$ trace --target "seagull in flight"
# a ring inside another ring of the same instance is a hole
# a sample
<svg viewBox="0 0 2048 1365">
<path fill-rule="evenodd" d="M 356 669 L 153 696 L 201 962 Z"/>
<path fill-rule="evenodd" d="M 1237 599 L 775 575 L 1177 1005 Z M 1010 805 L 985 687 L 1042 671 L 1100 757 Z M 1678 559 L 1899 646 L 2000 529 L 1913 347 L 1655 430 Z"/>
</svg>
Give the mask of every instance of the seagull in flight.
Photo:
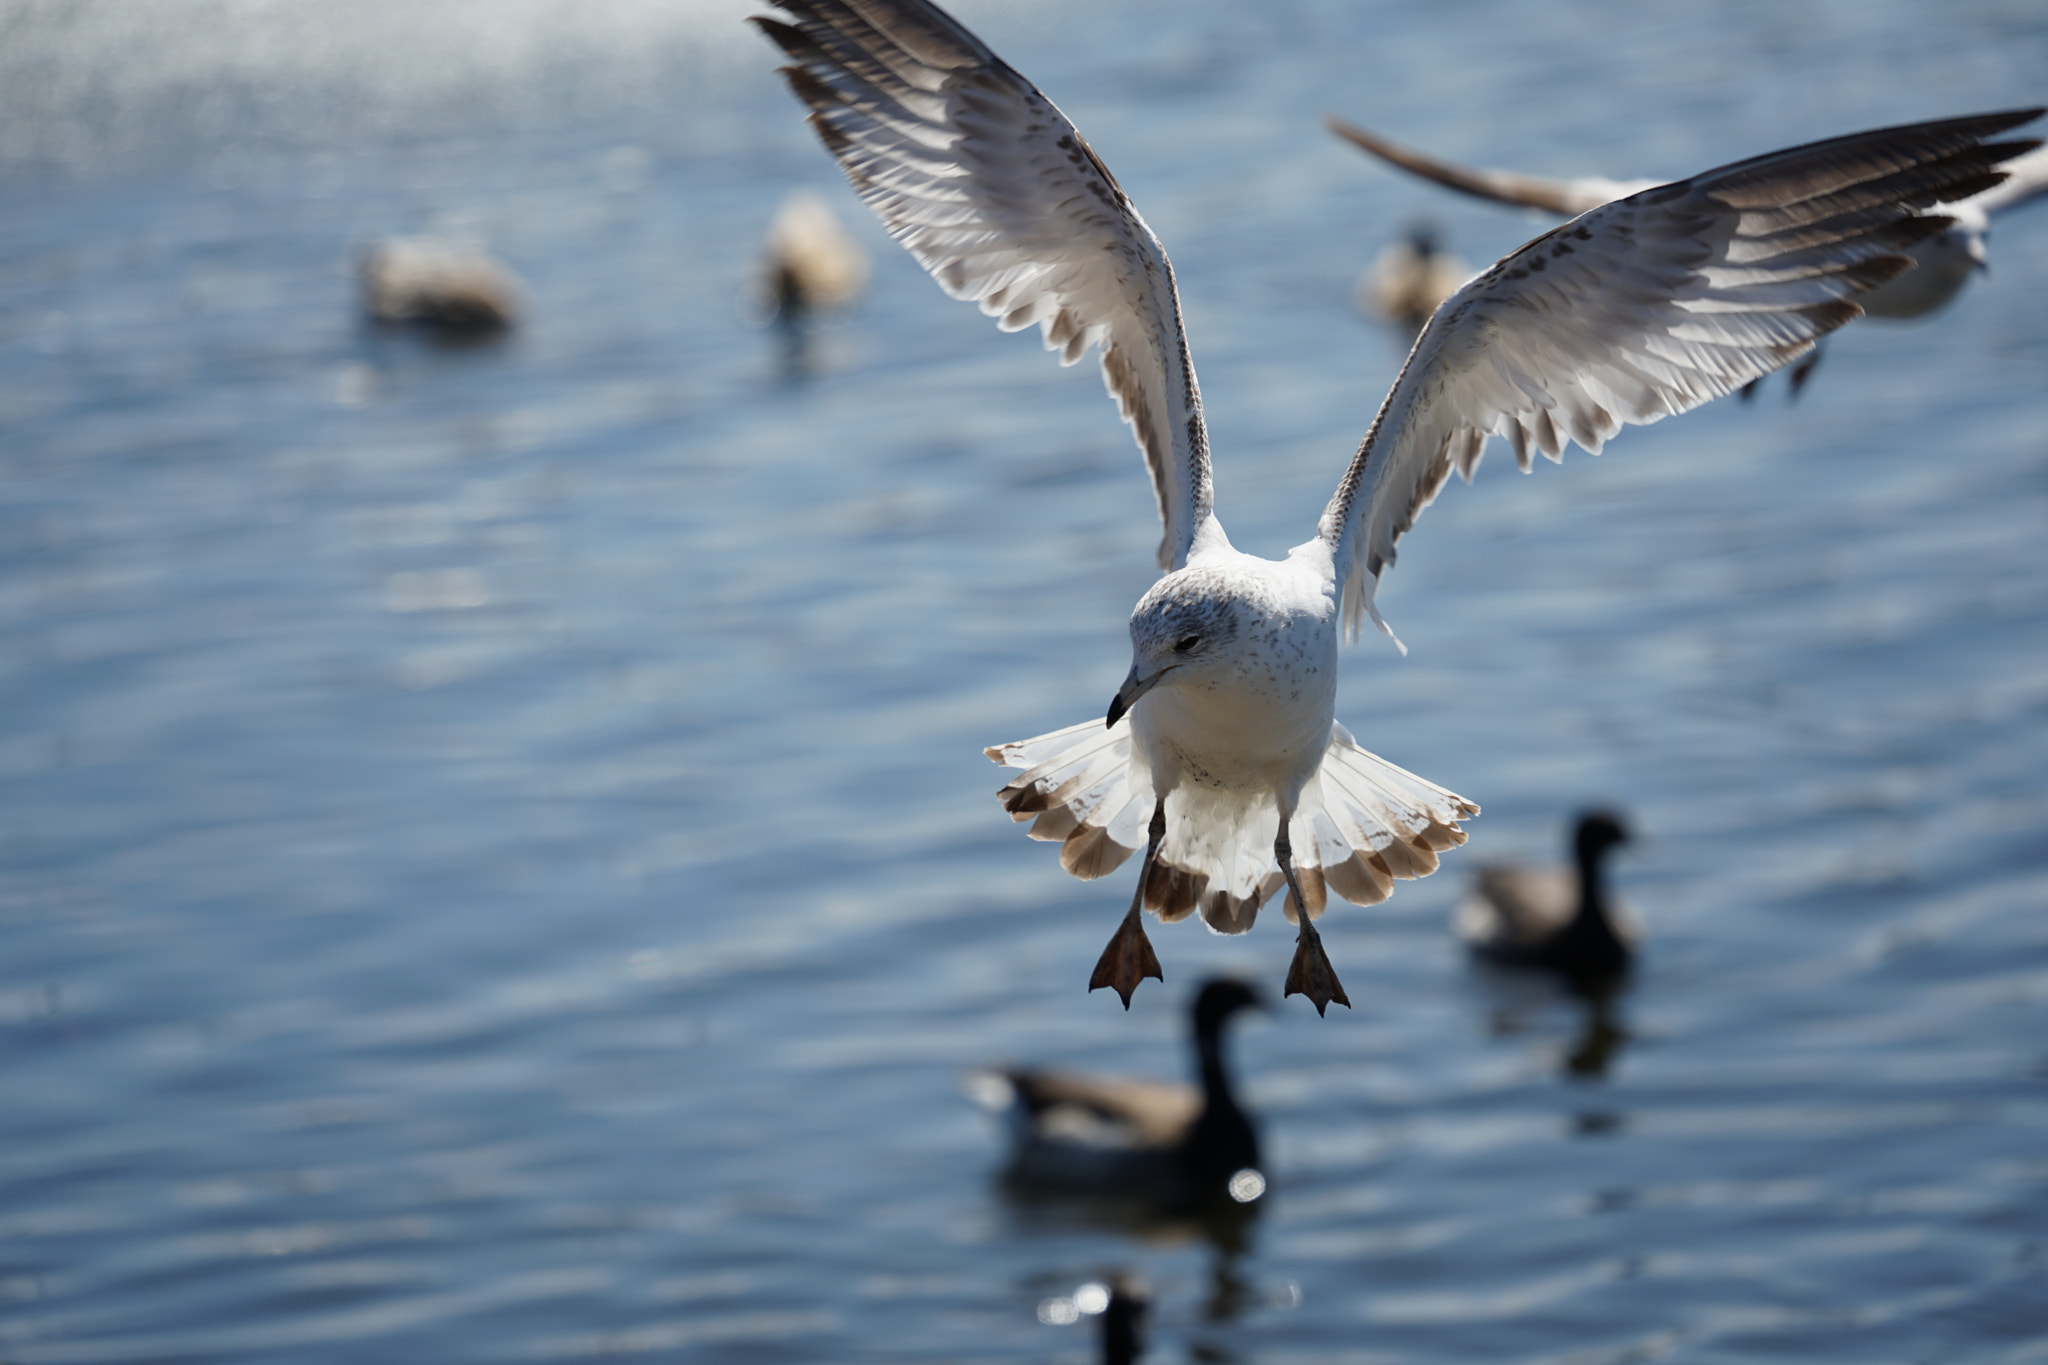
<svg viewBox="0 0 2048 1365">
<path fill-rule="evenodd" d="M 1104 379 L 1147 462 L 1163 524 L 1159 578 L 1130 615 L 1133 663 L 1105 718 L 988 750 L 991 759 L 1025 771 L 999 793 L 1013 817 L 1062 847 L 1062 865 L 1080 878 L 1102 877 L 1143 847 L 1136 895 L 1089 981 L 1128 1000 L 1145 975 L 1164 980 L 1140 912 L 1173 922 L 1197 913 L 1217 932 L 1247 932 L 1265 898 L 1286 886 L 1285 915 L 1299 926 L 1284 993 L 1350 1005 L 1314 923 L 1332 893 L 1360 905 L 1385 899 L 1395 879 L 1428 875 L 1477 806 L 1362 749 L 1334 716 L 1338 644 L 1370 619 L 1391 636 L 1373 598 L 1400 538 L 1455 471 L 1469 480 L 1490 435 L 1506 437 L 1525 471 L 1535 450 L 1555 460 L 1572 441 L 1595 453 L 1622 427 L 1685 411 L 1807 353 L 1818 337 L 1861 314 L 1851 297 L 1909 269 L 1906 250 L 1947 226 L 1921 209 L 1992 188 L 2000 161 L 2036 144 L 1986 144 L 2041 110 L 1956 119 L 1856 135 L 1751 159 L 1604 206 L 1536 239 L 1464 285 L 1427 324 L 1309 539 L 1275 562 L 1235 550 L 1216 517 L 1201 403 L 1167 254 L 1107 167 L 1050 99 L 930 0 L 773 0 L 791 18 L 753 17 L 790 60 L 781 72 L 857 192 L 942 287 L 1015 331 L 1034 325 L 1066 364 L 1099 346 Z"/>
<path fill-rule="evenodd" d="M 1857 297 L 1857 302 L 1868 317 L 1911 321 L 1948 306 L 1976 273 L 1988 269 L 1987 245 L 1992 215 L 2048 193 L 2048 149 L 2036 149 L 2005 164 L 2006 179 L 1987 189 L 1930 204 L 1926 213 L 1950 220 L 1946 226 L 1904 252 L 1916 262 L 1913 269 Z M 1598 177 L 1555 179 L 1501 170 L 1457 165 L 1391 141 L 1333 115 L 1325 115 L 1326 125 L 1337 135 L 1379 159 L 1422 178 L 1475 197 L 1570 218 L 1665 183 L 1652 180 L 1614 180 Z M 1811 371 L 1811 361 L 1793 372 L 1795 392 Z"/>
</svg>

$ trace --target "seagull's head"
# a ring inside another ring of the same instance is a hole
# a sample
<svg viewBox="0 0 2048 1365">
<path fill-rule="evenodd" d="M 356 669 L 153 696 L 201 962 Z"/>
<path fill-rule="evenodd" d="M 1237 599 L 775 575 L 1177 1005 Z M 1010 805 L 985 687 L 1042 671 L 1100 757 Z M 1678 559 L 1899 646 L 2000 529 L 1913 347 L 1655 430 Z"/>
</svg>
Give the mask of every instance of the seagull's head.
<svg viewBox="0 0 2048 1365">
<path fill-rule="evenodd" d="M 1197 683 L 1228 664 L 1231 648 L 1243 631 L 1247 604 L 1222 575 L 1202 568 L 1185 568 L 1161 578 L 1136 606 L 1128 623 L 1133 647 L 1133 667 L 1109 707 L 1106 724 L 1112 728 L 1141 696 L 1163 683 L 1182 685 Z"/>
<path fill-rule="evenodd" d="M 1935 211 L 1949 217 L 1951 221 L 1936 239 L 1940 249 L 1947 257 L 1971 272 L 1988 270 L 1988 237 L 1990 225 L 1989 216 L 1975 205 L 1965 202 L 1940 205 Z"/>
</svg>

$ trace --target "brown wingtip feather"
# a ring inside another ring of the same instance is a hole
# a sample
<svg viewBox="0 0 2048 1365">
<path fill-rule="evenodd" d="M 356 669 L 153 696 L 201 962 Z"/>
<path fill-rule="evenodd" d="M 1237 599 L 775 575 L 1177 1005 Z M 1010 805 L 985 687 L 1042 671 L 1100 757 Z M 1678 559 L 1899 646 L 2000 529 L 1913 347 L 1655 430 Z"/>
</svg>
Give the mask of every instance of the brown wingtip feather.
<svg viewBox="0 0 2048 1365">
<path fill-rule="evenodd" d="M 1082 823 L 1081 817 L 1075 814 L 1069 806 L 1061 805 L 1040 813 L 1027 832 L 1028 837 L 1042 842 L 1064 842 Z"/>
<path fill-rule="evenodd" d="M 1943 199 L 1964 197 L 1955 190 L 1986 173 L 2009 153 L 1985 140 L 2040 117 L 2042 109 L 2027 109 L 1883 128 L 1800 145 L 1725 166 L 1712 173 L 1712 196 L 1729 207 L 1783 216 L 1787 225 L 1881 201 L 1919 208 Z"/>
<path fill-rule="evenodd" d="M 1006 810 L 1019 822 L 1050 808 L 1054 802 L 1053 794 L 1033 781 L 1020 777 L 998 789 L 997 795 Z M 997 761 L 1002 761 L 996 750 L 988 750 L 988 755 Z"/>
<path fill-rule="evenodd" d="M 1816 336 L 1831 332 L 1862 316 L 1864 311 L 1860 305 L 1844 298 L 1806 306 L 1795 311 L 1812 320 L 1816 330 Z M 1787 344 L 1779 351 L 1788 357 L 1801 354 L 1814 343 L 1810 340 Z"/>
<path fill-rule="evenodd" d="M 1393 877 L 1386 869 L 1383 862 L 1375 863 L 1369 854 L 1355 852 L 1345 862 L 1324 868 L 1327 885 L 1350 903 L 1363 906 L 1377 904 L 1388 898 L 1392 891 Z"/>
<path fill-rule="evenodd" d="M 1061 864 L 1069 873 L 1083 880 L 1094 880 L 1113 872 L 1135 851 L 1117 842 L 1104 827 L 1084 824 L 1067 836 L 1062 845 Z"/>
<path fill-rule="evenodd" d="M 778 69 L 798 99 L 811 110 L 814 122 L 824 110 L 843 103 L 837 92 L 802 65 L 789 65 Z"/>
<path fill-rule="evenodd" d="M 1837 273 L 1836 277 L 1853 285 L 1858 292 L 1865 292 L 1898 277 L 1915 266 L 1914 258 L 1901 254 L 1885 254 L 1853 263 Z"/>
<path fill-rule="evenodd" d="M 1233 936 L 1248 932 L 1255 924 L 1261 900 L 1258 889 L 1254 888 L 1251 896 L 1241 898 L 1224 889 L 1210 891 L 1202 900 L 1199 909 L 1204 922 L 1215 932 Z"/>
<path fill-rule="evenodd" d="M 793 26 L 770 15 L 749 15 L 747 21 L 756 27 L 786 52 L 790 51 L 792 39 L 800 39 L 802 33 Z"/>
<path fill-rule="evenodd" d="M 1147 875 L 1144 897 L 1146 907 L 1156 913 L 1164 923 L 1174 923 L 1185 919 L 1199 907 L 1207 889 L 1208 878 L 1206 874 L 1197 873 L 1168 863 L 1164 858 L 1155 858 Z"/>
</svg>

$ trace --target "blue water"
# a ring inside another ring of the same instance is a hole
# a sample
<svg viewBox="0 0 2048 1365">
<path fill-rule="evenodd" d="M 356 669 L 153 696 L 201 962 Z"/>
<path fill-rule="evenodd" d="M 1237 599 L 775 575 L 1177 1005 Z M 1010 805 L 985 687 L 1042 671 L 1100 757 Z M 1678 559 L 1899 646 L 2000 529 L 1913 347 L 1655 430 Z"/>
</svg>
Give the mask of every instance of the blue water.
<svg viewBox="0 0 2048 1365">
<path fill-rule="evenodd" d="M 2000 220 L 1990 272 L 1938 319 L 1841 333 L 1802 401 L 1723 402 L 1521 479 L 1502 452 L 1425 515 L 1381 597 L 1411 656 L 1370 639 L 1348 655 L 1338 714 L 1367 745 L 1486 807 L 1440 875 L 1323 922 L 1356 1010 L 1321 1021 L 1298 999 L 1244 1028 L 1235 1049 L 1271 1148 L 1274 1189 L 1242 1252 L 1010 1206 L 992 1183 L 997 1135 L 956 1091 L 964 1067 L 1010 1057 L 1173 1075 L 1188 987 L 1216 967 L 1278 985 L 1292 942 L 1278 922 L 1226 940 L 1187 924 L 1154 934 L 1168 976 L 1124 1011 L 1081 987 L 1130 883 L 1076 883 L 1003 817 L 981 747 L 1099 714 L 1128 664 L 1123 618 L 1152 575 L 1151 493 L 1090 365 L 1068 370 L 944 296 L 861 215 L 731 6 L 687 2 L 49 5 L 0 4 L 0 580 L 0 1358 L 10 1362 L 480 1360 L 1086 1360 L 1088 1329 L 1041 1323 L 1038 1304 L 1117 1267 L 1151 1281 L 1158 1360 L 2026 1362 L 2048 1348 L 2048 209 Z M 1475 260 L 1504 253 L 1539 225 L 1392 178 L 1320 131 L 1327 110 L 1451 155 L 1561 174 L 1670 175 L 1861 126 L 2042 100 L 2048 20 L 2036 3 L 1232 4 L 962 5 L 963 16 L 1075 117 L 1173 252 L 1212 422 L 1221 510 L 1238 545 L 1269 554 L 1304 538 L 1400 359 L 1400 344 L 1352 311 L 1356 273 L 1418 215 Z M 1601 1078 L 1572 1073 L 1588 1023 L 1568 996 L 1468 967 L 1444 925 L 1473 860 L 1550 854 L 1586 799 L 1622 803 L 1647 837 L 1619 871 L 1653 935 Z M 349 262 L 370 240 L 425 230 L 484 240 L 527 281 L 530 323 L 502 346 L 448 350 L 358 324 Z M 869 299 L 821 338 L 812 377 L 788 382 L 747 301 L 760 234 L 784 192 L 823 188 L 876 256 Z"/>
</svg>

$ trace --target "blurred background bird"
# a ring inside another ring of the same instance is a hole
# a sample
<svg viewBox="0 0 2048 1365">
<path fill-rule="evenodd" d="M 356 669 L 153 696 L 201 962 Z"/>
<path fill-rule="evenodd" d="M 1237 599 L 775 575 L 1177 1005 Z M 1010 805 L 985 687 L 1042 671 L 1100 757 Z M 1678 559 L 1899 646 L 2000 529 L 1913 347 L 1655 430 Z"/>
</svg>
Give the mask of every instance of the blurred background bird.
<svg viewBox="0 0 2048 1365">
<path fill-rule="evenodd" d="M 1361 310 L 1396 327 L 1409 339 L 1417 335 L 1441 302 L 1474 275 L 1470 264 L 1441 246 L 1439 229 L 1433 224 L 1419 221 L 1410 227 L 1404 237 L 1384 248 L 1357 285 L 1357 297 Z"/>
<path fill-rule="evenodd" d="M 1577 817 L 1571 838 L 1572 862 L 1569 866 L 1487 865 L 1478 869 L 1473 890 L 1454 911 L 1454 928 L 1475 955 L 1498 964 L 1554 970 L 1576 984 L 1595 986 L 1610 983 L 1630 968 L 1640 931 L 1633 917 L 1614 902 L 1605 880 L 1609 852 L 1630 842 L 1630 832 L 1619 813 L 1592 809 Z"/>
<path fill-rule="evenodd" d="M 515 327 L 521 314 L 523 289 L 510 268 L 481 251 L 453 242 L 421 238 L 396 238 L 377 243 L 362 254 L 360 268 L 364 307 L 371 319 L 381 324 L 413 325 L 447 340 L 481 340 L 497 336 Z"/>
<path fill-rule="evenodd" d="M 867 252 L 852 238 L 825 200 L 809 189 L 797 189 L 785 196 L 766 233 L 759 283 L 768 316 L 781 338 L 785 372 L 794 375 L 807 371 L 811 361 L 809 347 L 812 327 L 822 318 L 852 307 L 866 288 L 870 267 Z"/>
<path fill-rule="evenodd" d="M 1235 979 L 1219 978 L 1205 982 L 1190 1004 L 1190 1043 L 1196 1086 L 1017 1067 L 979 1072 L 968 1077 L 968 1092 L 977 1102 L 1003 1113 L 1010 1127 L 1011 1148 L 1004 1179 L 1022 1191 L 1133 1201 L 1177 1211 L 1227 1198 L 1248 1204 L 1264 1191 L 1259 1138 L 1253 1120 L 1237 1101 L 1224 1049 L 1225 1026 L 1239 1011 L 1265 1007 L 1255 989 Z"/>
<path fill-rule="evenodd" d="M 2048 148 L 2040 148 L 2004 163 L 2004 182 L 1958 199 L 1934 204 L 1924 211 L 1954 219 L 1944 230 L 1905 250 L 1917 267 L 1857 297 L 1866 317 L 1912 321 L 1945 309 L 1973 277 L 1988 269 L 1988 239 L 1992 215 L 2032 201 L 2048 191 Z M 1616 180 L 1600 177 L 1554 178 L 1456 164 L 1390 140 L 1331 114 L 1325 123 L 1338 136 L 1386 164 L 1472 197 L 1567 218 L 1667 182 L 1650 179 Z M 1396 281 L 1391 299 L 1409 298 L 1397 291 L 1401 280 L 1415 280 L 1417 303 L 1427 296 L 1421 267 L 1410 265 L 1403 274 L 1395 248 L 1389 248 L 1371 279 Z M 1819 364 L 1820 348 L 1789 369 L 1789 381 L 1796 396 Z M 1410 256 L 1426 255 L 1426 248 L 1416 248 Z"/>
</svg>

